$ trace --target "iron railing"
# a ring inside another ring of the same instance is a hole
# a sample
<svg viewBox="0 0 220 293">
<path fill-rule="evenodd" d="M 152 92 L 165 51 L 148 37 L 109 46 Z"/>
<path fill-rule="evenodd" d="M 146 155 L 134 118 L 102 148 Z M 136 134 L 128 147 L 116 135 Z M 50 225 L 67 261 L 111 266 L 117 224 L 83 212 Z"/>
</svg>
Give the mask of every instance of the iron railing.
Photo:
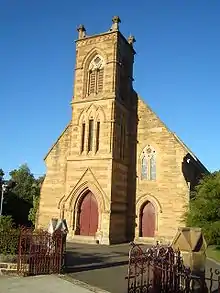
<svg viewBox="0 0 220 293">
<path fill-rule="evenodd" d="M 19 243 L 18 262 L 18 274 L 23 275 L 29 275 L 52 274 L 59 274 L 62 269 L 64 259 L 65 243 L 65 236 L 61 231 L 57 231 L 52 234 L 45 231 L 40 230 L 22 229 L 20 235 Z"/>
<path fill-rule="evenodd" d="M 210 269 L 208 276 L 203 272 L 195 275 L 191 270 L 183 264 L 183 260 L 180 251 L 176 251 L 170 246 L 165 247 L 159 245 L 153 246 L 145 251 L 138 245 L 131 243 L 131 248 L 129 252 L 129 256 L 128 273 L 126 278 L 128 283 L 127 292 L 130 293 L 174 293 L 207 292 L 211 293 L 216 292 L 220 293 L 220 282 L 219 271 L 217 270 Z"/>
</svg>

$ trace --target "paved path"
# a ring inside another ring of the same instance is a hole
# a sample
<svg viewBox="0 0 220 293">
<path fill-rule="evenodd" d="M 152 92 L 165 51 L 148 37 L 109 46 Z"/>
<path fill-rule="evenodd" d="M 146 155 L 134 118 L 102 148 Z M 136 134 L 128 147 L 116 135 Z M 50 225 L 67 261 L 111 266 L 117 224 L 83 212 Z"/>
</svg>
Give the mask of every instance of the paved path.
<svg viewBox="0 0 220 293">
<path fill-rule="evenodd" d="M 14 277 L 0 276 L 0 293 L 58 293 L 88 293 L 94 292 L 99 293 L 106 293 L 98 289 L 83 285 L 79 282 L 75 282 L 73 283 L 59 277 L 51 275 L 47 276 L 25 277 Z"/>
<path fill-rule="evenodd" d="M 67 274 L 68 278 L 73 278 L 108 291 L 112 293 L 127 293 L 127 282 L 125 279 L 127 272 L 128 267 L 127 265 L 128 257 L 129 245 L 102 246 L 96 245 L 89 245 L 69 244 L 68 246 L 67 263 L 68 267 Z M 210 268 L 217 269 L 220 271 L 220 265 L 210 260 L 206 260 L 206 276 L 209 277 L 210 275 Z M 147 247 L 146 245 L 142 247 Z"/>
<path fill-rule="evenodd" d="M 107 246 L 91 245 L 68 244 L 67 251 L 67 275 L 58 277 L 54 276 L 42 276 L 21 278 L 17 277 L 0 277 L 0 293 L 61 293 L 89 293 L 93 292 L 100 293 L 127 293 L 127 281 L 124 279 L 127 274 L 128 265 L 127 267 L 129 246 L 128 244 L 122 245 Z M 220 270 L 220 265 L 210 260 L 207 260 L 206 270 L 207 272 L 207 276 L 210 276 L 209 270 L 211 268 Z"/>
<path fill-rule="evenodd" d="M 125 278 L 127 274 L 128 265 L 127 267 L 128 260 L 129 244 L 125 244 L 108 246 L 98 245 L 72 244 L 69 243 L 67 246 L 67 274 L 69 279 L 73 278 L 110 292 L 115 293 L 127 293 L 127 282 Z M 147 248 L 146 244 L 144 247 Z"/>
</svg>

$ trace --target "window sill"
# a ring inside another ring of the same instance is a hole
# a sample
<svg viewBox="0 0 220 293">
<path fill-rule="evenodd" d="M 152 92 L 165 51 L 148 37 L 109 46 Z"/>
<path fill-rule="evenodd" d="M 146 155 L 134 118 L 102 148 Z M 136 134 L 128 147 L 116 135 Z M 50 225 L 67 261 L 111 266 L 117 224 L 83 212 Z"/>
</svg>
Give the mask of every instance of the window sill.
<svg viewBox="0 0 220 293">
<path fill-rule="evenodd" d="M 138 178 L 140 181 L 141 182 L 148 182 L 146 183 L 151 182 L 156 182 L 159 180 L 155 179 L 151 179 L 153 180 L 147 179 L 142 179 L 138 177 Z"/>
</svg>

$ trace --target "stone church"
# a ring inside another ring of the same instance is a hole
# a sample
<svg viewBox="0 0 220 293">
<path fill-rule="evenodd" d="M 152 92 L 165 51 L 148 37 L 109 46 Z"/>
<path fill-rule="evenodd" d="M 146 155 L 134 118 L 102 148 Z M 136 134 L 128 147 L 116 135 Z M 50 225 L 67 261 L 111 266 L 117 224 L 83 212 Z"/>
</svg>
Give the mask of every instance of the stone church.
<svg viewBox="0 0 220 293">
<path fill-rule="evenodd" d="M 179 138 L 176 134 L 169 130 L 151 109 L 138 95 L 133 88 L 133 66 L 135 53 L 134 44 L 135 40 L 132 35 L 126 39 L 119 30 L 120 17 L 113 17 L 110 29 L 106 32 L 96 35 L 87 35 L 84 25 L 78 26 L 78 38 L 76 42 L 76 52 L 74 94 L 71 102 L 72 110 L 71 120 L 45 157 L 45 163 L 47 168 L 46 175 L 41 191 L 39 208 L 36 227 L 41 228 L 47 228 L 50 220 L 54 218 L 66 219 L 69 231 L 68 240 L 78 242 L 107 244 L 121 243 L 133 240 L 137 242 L 151 242 L 156 240 L 167 242 L 173 238 L 179 226 L 183 226 L 182 216 L 189 202 L 190 194 L 202 174 L 208 172 L 204 166 Z"/>
</svg>

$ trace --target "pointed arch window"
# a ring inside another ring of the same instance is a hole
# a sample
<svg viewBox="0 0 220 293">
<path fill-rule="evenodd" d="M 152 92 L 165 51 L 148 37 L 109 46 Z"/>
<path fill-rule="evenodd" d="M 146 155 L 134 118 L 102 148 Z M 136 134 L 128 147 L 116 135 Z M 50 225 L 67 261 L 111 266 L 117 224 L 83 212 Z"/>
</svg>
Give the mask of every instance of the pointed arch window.
<svg viewBox="0 0 220 293">
<path fill-rule="evenodd" d="M 97 121 L 96 126 L 96 152 L 99 151 L 100 139 L 100 121 Z"/>
<path fill-rule="evenodd" d="M 87 95 L 95 94 L 99 93 L 103 91 L 104 73 L 104 62 L 102 57 L 98 55 L 94 57 L 89 66 L 88 70 L 87 89 Z"/>
<path fill-rule="evenodd" d="M 141 179 L 147 179 L 148 175 L 148 168 L 147 159 L 145 155 L 144 155 L 141 162 Z"/>
<path fill-rule="evenodd" d="M 88 138 L 88 152 L 92 151 L 93 145 L 93 138 L 94 124 L 94 120 L 92 119 L 90 119 L 89 122 Z"/>
<path fill-rule="evenodd" d="M 86 126 L 85 122 L 82 123 L 81 138 L 81 154 L 85 149 L 85 126 Z"/>
<path fill-rule="evenodd" d="M 150 178 L 148 179 L 152 180 L 156 180 L 156 161 L 155 154 L 154 152 L 150 158 L 150 172 L 149 174 Z"/>
<path fill-rule="evenodd" d="M 142 180 L 146 179 L 147 180 L 156 180 L 156 151 L 149 145 L 147 145 L 145 149 L 143 151 L 141 159 L 141 178 Z"/>
</svg>

